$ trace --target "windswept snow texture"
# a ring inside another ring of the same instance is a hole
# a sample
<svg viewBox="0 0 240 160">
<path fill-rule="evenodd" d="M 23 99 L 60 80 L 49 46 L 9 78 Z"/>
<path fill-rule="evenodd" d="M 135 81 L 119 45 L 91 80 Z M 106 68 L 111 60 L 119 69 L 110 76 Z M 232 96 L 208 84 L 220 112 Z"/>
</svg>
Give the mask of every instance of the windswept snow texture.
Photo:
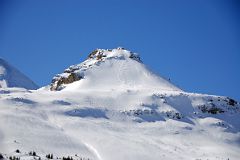
<svg viewBox="0 0 240 160">
<path fill-rule="evenodd" d="M 15 68 L 5 61 L 4 60 L 0 58 L 0 88 L 15 87 L 17 87 L 29 89 L 36 89 L 39 87 L 36 84 L 23 74 Z"/>
<path fill-rule="evenodd" d="M 184 92 L 164 79 L 149 72 L 141 62 L 139 57 L 126 50 L 120 48 L 112 50 L 99 50 L 83 63 L 70 67 L 65 73 L 58 75 L 53 83 L 58 84 L 64 82 L 57 91 L 50 91 L 50 86 L 31 91 L 21 88 L 0 88 L 0 153 L 6 158 L 10 156 L 20 157 L 21 160 L 46 159 L 46 154 L 53 154 L 53 160 L 69 156 L 76 160 L 148 160 L 239 160 L 240 154 L 240 103 L 227 97 Z M 64 75 L 67 77 L 72 74 L 81 75 L 81 79 L 73 76 L 69 79 L 61 79 Z M 102 58 L 95 59 L 96 53 L 104 53 Z M 29 154 L 30 151 L 36 151 L 36 156 Z"/>
</svg>

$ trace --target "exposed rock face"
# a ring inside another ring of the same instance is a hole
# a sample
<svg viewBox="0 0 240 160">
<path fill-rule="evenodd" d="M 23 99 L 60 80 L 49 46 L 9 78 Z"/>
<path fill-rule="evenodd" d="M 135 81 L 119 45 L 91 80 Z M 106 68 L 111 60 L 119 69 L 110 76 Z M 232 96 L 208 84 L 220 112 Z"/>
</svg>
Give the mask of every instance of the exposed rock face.
<svg viewBox="0 0 240 160">
<path fill-rule="evenodd" d="M 108 59 L 115 58 L 123 59 L 125 58 L 129 58 L 137 61 L 140 63 L 142 63 L 139 56 L 135 53 L 128 51 L 121 47 L 116 48 L 118 49 L 106 49 L 108 50 L 102 49 L 97 49 L 90 53 L 87 59 L 82 63 L 75 65 L 73 65 L 66 69 L 64 71 L 62 74 L 58 74 L 54 77 L 50 86 L 50 90 L 55 91 L 60 90 L 64 88 L 66 84 L 69 84 L 82 79 L 84 78 L 84 72 L 88 69 L 95 65 L 103 62 Z M 118 54 L 115 53 L 120 53 Z"/>
<path fill-rule="evenodd" d="M 123 50 L 128 51 L 124 49 L 126 48 L 120 47 L 116 48 L 118 49 L 106 49 L 108 50 L 102 49 L 97 49 L 90 53 L 88 57 L 88 59 L 94 59 L 100 61 L 98 60 L 102 60 L 112 57 L 108 55 L 114 50 L 121 50 L 125 51 Z M 130 58 L 139 62 L 142 62 L 139 55 L 135 53 L 131 52 L 130 53 L 128 57 L 129 58 Z"/>
<path fill-rule="evenodd" d="M 83 78 L 82 77 L 77 75 L 78 74 L 72 73 L 71 73 L 66 77 L 57 77 L 52 80 L 52 82 L 50 90 L 60 90 L 62 89 L 62 85 L 65 84 L 69 84 L 79 80 Z"/>
</svg>

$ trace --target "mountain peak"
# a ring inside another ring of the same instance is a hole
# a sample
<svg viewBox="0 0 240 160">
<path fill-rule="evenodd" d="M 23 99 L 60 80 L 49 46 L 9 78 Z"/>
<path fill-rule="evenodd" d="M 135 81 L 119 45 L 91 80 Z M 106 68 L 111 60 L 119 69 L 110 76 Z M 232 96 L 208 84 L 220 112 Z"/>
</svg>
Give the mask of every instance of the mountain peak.
<svg viewBox="0 0 240 160">
<path fill-rule="evenodd" d="M 100 61 L 111 58 L 130 58 L 135 60 L 139 62 L 141 62 L 140 58 L 138 54 L 125 49 L 126 48 L 120 47 L 119 47 L 115 49 L 97 49 L 90 53 L 88 57 L 88 59 L 92 59 L 95 60 Z"/>
<path fill-rule="evenodd" d="M 87 59 L 83 62 L 79 64 L 70 66 L 69 68 L 65 69 L 63 73 L 56 75 L 53 79 L 51 85 L 51 90 L 57 90 L 68 89 L 72 90 L 79 89 L 83 90 L 90 89 L 97 90 L 99 89 L 104 90 L 134 88 L 156 88 L 166 90 L 180 90 L 175 86 L 168 81 L 161 77 L 154 74 L 145 67 L 140 58 L 138 54 L 132 52 L 125 49 L 121 47 L 114 49 L 97 49 L 90 53 Z"/>
</svg>

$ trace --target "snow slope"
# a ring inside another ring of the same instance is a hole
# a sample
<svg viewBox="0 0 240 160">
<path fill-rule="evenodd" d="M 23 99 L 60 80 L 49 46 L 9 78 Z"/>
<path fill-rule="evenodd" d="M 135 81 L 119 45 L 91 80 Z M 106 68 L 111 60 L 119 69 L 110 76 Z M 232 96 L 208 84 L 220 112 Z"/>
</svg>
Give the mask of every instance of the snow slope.
<svg viewBox="0 0 240 160">
<path fill-rule="evenodd" d="M 4 60 L 0 58 L 0 88 L 15 87 L 19 87 L 29 89 L 36 89 L 39 87 L 36 84 L 23 74 Z"/>
<path fill-rule="evenodd" d="M 34 91 L 18 88 L 0 88 L 0 152 L 6 158 L 12 156 L 20 157 L 22 159 L 46 159 L 46 154 L 53 154 L 53 159 L 70 156 L 74 159 L 109 160 L 120 160 L 124 159 L 139 160 L 174 160 L 178 159 L 189 160 L 238 160 L 240 156 L 240 104 L 232 99 L 227 97 L 184 92 L 162 78 L 155 75 L 148 71 L 140 61 L 139 57 L 131 58 L 130 52 L 117 48 L 115 56 L 105 57 L 101 61 L 91 58 L 81 64 L 70 67 L 68 71 L 54 78 L 52 85 L 58 80 L 65 82 L 56 91 L 50 91 L 50 86 Z M 74 76 L 67 80 L 58 77 L 69 77 L 73 72 L 77 75 L 81 75 L 82 79 Z M 35 151 L 37 155 L 33 156 L 28 152 Z M 88 66 L 83 70 L 84 63 Z M 91 67 L 86 62 L 92 63 Z M 16 153 L 17 148 L 21 153 Z M 127 67 L 120 66 L 125 64 Z"/>
<path fill-rule="evenodd" d="M 59 82 L 59 79 L 69 77 L 69 75 L 73 74 L 77 76 L 79 80 L 74 83 L 67 84 L 63 84 L 57 89 L 60 90 L 64 88 L 66 90 L 106 90 L 126 88 L 133 89 L 154 89 L 152 88 L 163 90 L 181 90 L 175 86 L 168 81 L 161 77 L 154 74 L 146 68 L 144 64 L 141 62 L 140 58 L 137 54 L 122 48 L 118 48 L 110 50 L 98 49 L 92 52 L 89 56 L 87 60 L 79 64 L 71 66 L 64 71 L 64 73 L 56 75 L 53 80 L 52 86 L 56 85 L 57 82 Z"/>
</svg>

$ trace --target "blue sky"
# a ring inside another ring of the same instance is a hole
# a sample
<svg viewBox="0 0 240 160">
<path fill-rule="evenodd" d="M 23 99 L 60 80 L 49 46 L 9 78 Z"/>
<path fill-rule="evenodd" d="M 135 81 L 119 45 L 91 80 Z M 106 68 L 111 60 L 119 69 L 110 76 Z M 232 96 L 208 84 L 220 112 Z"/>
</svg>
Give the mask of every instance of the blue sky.
<svg viewBox="0 0 240 160">
<path fill-rule="evenodd" d="M 84 60 L 91 51 L 96 48 L 114 48 L 121 46 L 133 51 L 139 53 L 144 63 L 155 72 L 167 78 L 186 91 L 230 96 L 239 100 L 240 78 L 240 18 L 239 14 L 240 6 L 238 1 L 230 0 L 126 0 L 41 0 L 0 0 L 0 56 L 12 64 L 28 76 L 40 86 L 49 84 L 54 75 L 61 72 L 70 65 L 78 63 Z"/>
</svg>

